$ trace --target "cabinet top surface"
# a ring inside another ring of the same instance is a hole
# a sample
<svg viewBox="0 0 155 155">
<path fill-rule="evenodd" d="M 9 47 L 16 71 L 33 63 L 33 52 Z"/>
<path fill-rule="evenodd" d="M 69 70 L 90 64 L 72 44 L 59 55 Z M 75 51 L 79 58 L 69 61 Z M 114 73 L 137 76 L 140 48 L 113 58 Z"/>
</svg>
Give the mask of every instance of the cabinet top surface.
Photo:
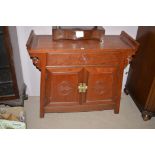
<svg viewBox="0 0 155 155">
<path fill-rule="evenodd" d="M 133 50 L 135 47 L 134 42 L 135 44 L 134 40 L 131 40 L 125 37 L 126 34 L 122 35 L 106 35 L 104 38 L 104 42 L 102 45 L 99 41 L 93 40 L 83 40 L 85 41 L 77 40 L 79 41 L 65 40 L 53 41 L 52 39 L 52 35 L 35 35 L 31 34 L 29 39 L 27 43 L 27 47 L 29 51 L 33 53 L 34 52 L 38 51 L 39 52 L 44 52 L 49 51 L 47 52 L 57 51 L 61 51 L 61 52 L 66 51 L 70 51 L 89 50 L 129 50 Z"/>
</svg>

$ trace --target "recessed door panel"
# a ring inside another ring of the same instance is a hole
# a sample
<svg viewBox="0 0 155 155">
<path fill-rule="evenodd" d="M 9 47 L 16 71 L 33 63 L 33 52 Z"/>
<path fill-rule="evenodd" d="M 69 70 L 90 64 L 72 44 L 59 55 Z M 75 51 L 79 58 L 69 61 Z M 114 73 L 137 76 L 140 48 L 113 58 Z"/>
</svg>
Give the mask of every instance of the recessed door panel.
<svg viewBox="0 0 155 155">
<path fill-rule="evenodd" d="M 45 103 L 51 105 L 71 105 L 80 104 L 81 102 L 81 97 L 78 91 L 78 85 L 81 81 L 82 83 L 82 74 L 83 70 L 80 68 L 47 68 L 46 75 L 47 79 L 46 80 L 46 95 L 47 101 L 46 99 Z"/>
<path fill-rule="evenodd" d="M 85 103 L 88 104 L 102 104 L 106 102 L 112 102 L 113 100 L 113 96 L 115 92 L 117 84 L 116 72 L 116 68 L 114 67 L 86 67 L 85 70 L 85 82 L 86 82 L 88 87 L 87 91 L 85 95 Z"/>
</svg>

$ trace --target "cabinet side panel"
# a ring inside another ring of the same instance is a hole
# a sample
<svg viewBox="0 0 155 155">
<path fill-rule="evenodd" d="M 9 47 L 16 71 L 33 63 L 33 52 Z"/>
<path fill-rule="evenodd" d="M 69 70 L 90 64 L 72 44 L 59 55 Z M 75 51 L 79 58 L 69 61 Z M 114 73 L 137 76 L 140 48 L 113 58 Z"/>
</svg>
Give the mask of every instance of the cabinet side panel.
<svg viewBox="0 0 155 155">
<path fill-rule="evenodd" d="M 155 112 L 155 77 L 154 80 L 152 84 L 151 88 L 147 102 L 146 108 L 148 111 Z"/>
</svg>

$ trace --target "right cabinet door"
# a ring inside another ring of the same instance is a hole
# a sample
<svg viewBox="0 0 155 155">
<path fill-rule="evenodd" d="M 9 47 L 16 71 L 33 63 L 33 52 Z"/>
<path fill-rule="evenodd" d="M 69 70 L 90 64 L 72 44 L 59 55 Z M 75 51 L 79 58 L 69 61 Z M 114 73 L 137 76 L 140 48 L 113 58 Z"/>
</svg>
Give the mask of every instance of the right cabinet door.
<svg viewBox="0 0 155 155">
<path fill-rule="evenodd" d="M 88 87 L 87 91 L 84 96 L 83 101 L 84 104 L 102 104 L 113 103 L 114 99 L 115 101 L 116 94 L 118 90 L 117 89 L 117 68 L 115 67 L 107 66 L 103 66 L 99 67 L 95 66 L 96 67 L 86 67 L 85 69 L 84 82 Z"/>
</svg>

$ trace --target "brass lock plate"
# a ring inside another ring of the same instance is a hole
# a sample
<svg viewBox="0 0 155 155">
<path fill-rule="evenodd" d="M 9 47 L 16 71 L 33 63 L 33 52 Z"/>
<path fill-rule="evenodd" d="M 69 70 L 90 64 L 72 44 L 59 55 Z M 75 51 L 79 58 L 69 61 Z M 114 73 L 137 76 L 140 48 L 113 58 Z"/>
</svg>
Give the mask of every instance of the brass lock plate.
<svg viewBox="0 0 155 155">
<path fill-rule="evenodd" d="M 79 91 L 79 93 L 85 93 L 87 91 L 88 87 L 86 84 L 87 83 L 79 83 L 78 89 Z"/>
</svg>

